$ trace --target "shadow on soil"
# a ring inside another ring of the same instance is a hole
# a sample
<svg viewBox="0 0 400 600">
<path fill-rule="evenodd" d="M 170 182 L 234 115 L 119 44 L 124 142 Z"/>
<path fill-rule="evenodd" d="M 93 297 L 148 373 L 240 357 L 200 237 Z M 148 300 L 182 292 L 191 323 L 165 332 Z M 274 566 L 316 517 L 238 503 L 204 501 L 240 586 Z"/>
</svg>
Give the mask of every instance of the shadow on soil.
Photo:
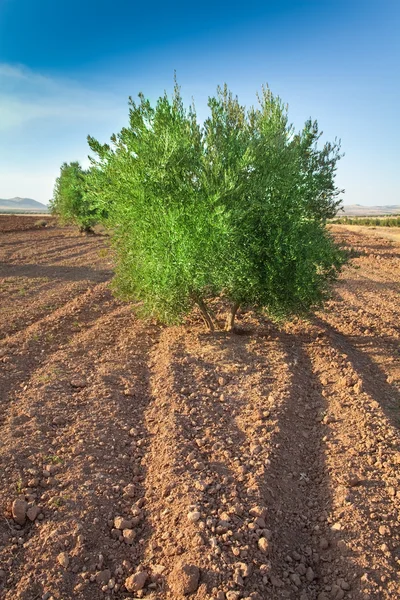
<svg viewBox="0 0 400 600">
<path fill-rule="evenodd" d="M 368 355 L 367 353 L 362 351 L 359 346 L 365 342 L 365 338 L 345 336 L 336 329 L 321 318 L 315 317 L 314 321 L 318 326 L 324 330 L 333 347 L 335 347 L 338 351 L 346 354 L 363 383 L 363 390 L 374 400 L 378 402 L 391 424 L 397 428 L 400 428 L 400 393 L 396 387 L 387 381 L 387 376 L 379 367 Z M 377 341 L 379 345 L 380 337 Z"/>
<path fill-rule="evenodd" d="M 59 265 L 55 266 L 51 265 L 29 264 L 17 265 L 0 262 L 0 277 L 22 277 L 60 279 L 66 281 L 80 281 L 89 280 L 97 282 L 104 282 L 110 279 L 113 275 L 113 271 L 108 269 L 96 270 L 89 267 L 79 266 L 67 266 Z"/>
</svg>

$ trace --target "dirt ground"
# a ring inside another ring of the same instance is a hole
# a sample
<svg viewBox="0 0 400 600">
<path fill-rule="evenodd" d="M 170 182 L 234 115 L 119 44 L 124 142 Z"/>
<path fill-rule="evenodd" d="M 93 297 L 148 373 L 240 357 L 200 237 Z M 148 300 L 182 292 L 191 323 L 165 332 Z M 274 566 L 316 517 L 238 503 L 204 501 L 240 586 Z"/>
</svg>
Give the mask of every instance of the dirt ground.
<svg viewBox="0 0 400 600">
<path fill-rule="evenodd" d="M 49 215 L 20 215 L 0 214 L 0 234 L 5 232 L 22 231 L 33 229 L 40 229 L 46 227 L 52 227 L 56 226 L 56 218 Z"/>
<path fill-rule="evenodd" d="M 353 232 L 360 233 L 367 235 L 371 235 L 374 237 L 383 238 L 400 243 L 400 228 L 396 227 L 371 226 L 349 225 L 341 225 L 341 227 Z"/>
<path fill-rule="evenodd" d="M 112 276 L 112 261 L 105 236 L 82 237 L 71 229 L 49 228 L 0 234 L 0 599 L 91 600 L 115 598 L 192 599 L 393 600 L 400 597 L 400 244 L 335 227 L 334 234 L 353 256 L 336 287 L 334 299 L 310 321 L 298 320 L 279 328 L 253 314 L 239 315 L 240 333 L 207 334 L 195 316 L 182 327 L 165 328 L 136 320 L 134 307 L 114 299 L 107 285 Z"/>
</svg>

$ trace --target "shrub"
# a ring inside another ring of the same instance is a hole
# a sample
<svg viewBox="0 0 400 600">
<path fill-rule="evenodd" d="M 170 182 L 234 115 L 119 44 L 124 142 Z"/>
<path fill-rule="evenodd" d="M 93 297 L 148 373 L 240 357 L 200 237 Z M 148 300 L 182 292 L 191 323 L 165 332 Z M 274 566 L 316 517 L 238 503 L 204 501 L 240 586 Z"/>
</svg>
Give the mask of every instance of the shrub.
<svg viewBox="0 0 400 600">
<path fill-rule="evenodd" d="M 323 302 L 344 258 L 326 231 L 325 222 L 337 212 L 339 191 L 334 184 L 336 164 L 339 158 L 339 143 L 327 144 L 318 150 L 319 135 L 317 122 L 307 121 L 302 131 L 296 133 L 288 122 L 287 109 L 266 87 L 259 97 L 259 107 L 246 110 L 225 86 L 209 99 L 210 116 L 202 126 L 198 123 L 194 107 L 185 108 L 177 85 L 171 101 L 165 93 L 154 106 L 140 93 L 137 105 L 130 98 L 129 125 L 111 138 L 112 146 L 88 138 L 90 147 L 97 157 L 92 159 L 90 194 L 99 211 L 107 211 L 117 255 L 115 287 L 121 296 L 140 300 L 142 313 L 167 323 L 178 322 L 197 303 L 209 328 L 215 328 L 216 320 L 207 306 L 208 299 L 219 295 L 231 304 L 226 327 L 231 329 L 238 306 L 266 309 L 270 315 L 278 318 L 305 312 Z"/>
</svg>

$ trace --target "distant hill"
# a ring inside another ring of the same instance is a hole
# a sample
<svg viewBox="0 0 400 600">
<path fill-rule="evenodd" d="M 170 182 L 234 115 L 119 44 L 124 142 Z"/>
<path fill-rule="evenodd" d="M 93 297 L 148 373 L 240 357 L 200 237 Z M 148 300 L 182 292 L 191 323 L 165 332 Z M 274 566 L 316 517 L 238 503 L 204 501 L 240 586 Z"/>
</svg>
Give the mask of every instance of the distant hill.
<svg viewBox="0 0 400 600">
<path fill-rule="evenodd" d="M 358 204 L 352 205 L 343 205 L 343 211 L 339 211 L 338 216 L 342 215 L 349 216 L 374 216 L 387 215 L 400 214 L 400 205 L 365 206 Z"/>
<path fill-rule="evenodd" d="M 45 205 L 33 199 L 16 197 L 11 199 L 0 199 L 0 211 L 6 211 L 31 212 L 48 212 L 48 207 Z"/>
</svg>

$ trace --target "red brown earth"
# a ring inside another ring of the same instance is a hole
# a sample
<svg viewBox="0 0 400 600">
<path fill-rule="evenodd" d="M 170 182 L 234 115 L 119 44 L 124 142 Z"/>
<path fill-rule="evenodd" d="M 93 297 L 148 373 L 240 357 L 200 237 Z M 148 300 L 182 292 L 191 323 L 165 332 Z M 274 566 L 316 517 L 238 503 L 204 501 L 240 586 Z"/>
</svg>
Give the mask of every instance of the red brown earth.
<svg viewBox="0 0 400 600">
<path fill-rule="evenodd" d="M 10 215 L 0 214 L 0 234 L 5 232 L 22 231 L 33 229 L 40 229 L 46 227 L 54 227 L 56 224 L 56 218 L 49 215 Z"/>
<path fill-rule="evenodd" d="M 71 229 L 56 228 L 0 233 L 0 598 L 4 600 L 142 598 L 163 599 L 234 599 L 355 600 L 400 598 L 400 447 L 399 443 L 400 391 L 400 245 L 334 227 L 335 237 L 352 251 L 352 259 L 338 282 L 333 300 L 309 322 L 297 320 L 279 328 L 253 314 L 239 315 L 240 335 L 233 333 L 206 334 L 195 315 L 182 327 L 167 328 L 137 320 L 132 306 L 114 299 L 108 287 L 113 265 L 105 236 L 82 237 Z"/>
</svg>

